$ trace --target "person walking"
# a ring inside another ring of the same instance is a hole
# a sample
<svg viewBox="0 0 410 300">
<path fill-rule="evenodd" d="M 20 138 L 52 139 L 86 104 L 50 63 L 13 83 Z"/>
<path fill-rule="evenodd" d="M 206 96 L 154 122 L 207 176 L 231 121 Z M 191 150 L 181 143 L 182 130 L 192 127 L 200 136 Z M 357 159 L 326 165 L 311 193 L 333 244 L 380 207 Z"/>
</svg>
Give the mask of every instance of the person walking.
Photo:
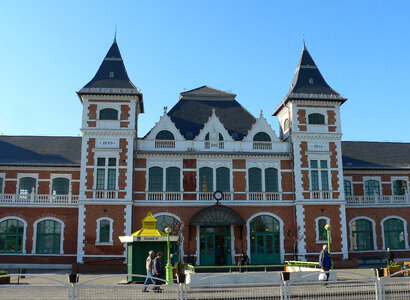
<svg viewBox="0 0 410 300">
<path fill-rule="evenodd" d="M 158 278 L 162 278 L 163 274 L 163 266 L 161 260 L 163 254 L 162 252 L 158 252 L 156 257 L 153 261 L 153 267 L 152 272 L 154 277 Z M 156 293 L 163 291 L 157 286 L 156 285 L 153 289 Z M 163 282 L 160 280 L 156 280 L 154 284 L 157 285 L 161 285 Z"/>
<path fill-rule="evenodd" d="M 394 263 L 394 254 L 395 253 L 391 252 L 390 248 L 387 248 L 387 252 L 385 254 L 386 264 L 387 262 L 387 267 L 390 267 L 388 266 Z"/>
<path fill-rule="evenodd" d="M 146 279 L 144 283 L 144 288 L 143 286 L 142 292 L 148 292 L 147 287 L 151 282 L 155 285 L 155 280 L 151 277 L 153 277 L 153 272 L 152 274 L 154 260 L 155 254 L 153 250 L 151 250 L 150 249 L 149 254 L 146 260 L 146 269 L 147 275 Z"/>
<path fill-rule="evenodd" d="M 329 254 L 327 249 L 327 245 L 323 245 L 323 249 L 320 253 L 319 258 L 319 267 L 324 271 L 326 276 L 326 280 L 324 281 L 328 281 L 329 276 L 329 272 L 331 265 L 331 259 L 330 254 Z"/>
</svg>

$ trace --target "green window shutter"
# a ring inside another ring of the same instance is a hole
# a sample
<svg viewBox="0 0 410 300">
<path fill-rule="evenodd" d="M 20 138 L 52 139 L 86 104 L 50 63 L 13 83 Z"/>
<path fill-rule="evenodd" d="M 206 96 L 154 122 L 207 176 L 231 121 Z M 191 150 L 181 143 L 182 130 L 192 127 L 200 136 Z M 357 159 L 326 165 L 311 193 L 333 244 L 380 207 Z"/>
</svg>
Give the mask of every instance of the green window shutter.
<svg viewBox="0 0 410 300">
<path fill-rule="evenodd" d="M 311 181 L 312 185 L 311 190 L 314 191 L 318 191 L 319 189 L 319 184 L 318 171 L 314 170 L 312 171 L 311 172 Z"/>
<path fill-rule="evenodd" d="M 36 192 L 36 179 L 31 177 L 24 177 L 20 179 L 19 184 L 19 193 L 22 194 L 31 194 L 31 193 L 34 187 L 34 192 Z"/>
<path fill-rule="evenodd" d="M 149 170 L 149 191 L 152 192 L 162 192 L 163 190 L 163 169 L 160 167 L 151 167 Z"/>
<path fill-rule="evenodd" d="M 402 180 L 395 180 L 393 183 L 393 187 L 394 195 L 405 195 L 407 189 L 407 185 L 406 181 Z"/>
<path fill-rule="evenodd" d="M 213 192 L 213 171 L 212 169 L 207 167 L 202 167 L 204 168 L 200 168 L 199 173 L 199 191 L 202 192 Z"/>
<path fill-rule="evenodd" d="M 169 192 L 179 192 L 180 190 L 180 169 L 176 167 L 170 167 L 166 169 L 166 191 Z"/>
<path fill-rule="evenodd" d="M 37 225 L 36 248 L 36 253 L 41 254 L 60 254 L 61 232 L 61 225 L 59 222 L 52 220 L 45 220 L 38 223 Z"/>
<path fill-rule="evenodd" d="M 322 169 L 321 174 L 321 181 L 322 189 L 323 191 L 327 191 L 329 190 L 328 177 L 328 171 L 323 171 Z"/>
<path fill-rule="evenodd" d="M 372 224 L 369 220 L 361 219 L 357 219 L 359 220 L 355 220 L 352 224 L 352 236 L 353 250 L 359 251 L 370 250 L 374 250 L 373 239 L 373 233 Z"/>
<path fill-rule="evenodd" d="M 116 169 L 108 169 L 108 173 L 107 190 L 116 190 Z"/>
<path fill-rule="evenodd" d="M 104 190 L 105 188 L 105 169 L 97 169 L 96 189 L 97 190 Z"/>
<path fill-rule="evenodd" d="M 324 241 L 327 240 L 327 232 L 325 228 L 326 223 L 327 225 L 327 220 L 325 219 L 319 219 L 318 222 L 318 231 L 319 235 L 318 237 L 320 241 Z"/>
<path fill-rule="evenodd" d="M 21 253 L 22 251 L 24 228 L 24 224 L 16 219 L 8 219 L 0 223 L 0 253 Z"/>
<path fill-rule="evenodd" d="M 380 195 L 380 189 L 379 182 L 375 180 L 369 180 L 365 182 L 365 190 L 366 196 Z"/>
<path fill-rule="evenodd" d="M 221 168 L 217 168 L 216 173 L 216 189 L 221 191 L 224 192 L 230 192 L 230 171 L 229 169 L 224 167 L 219 167 Z"/>
<path fill-rule="evenodd" d="M 348 180 L 344 180 L 344 190 L 345 196 L 352 196 L 351 182 Z"/>
<path fill-rule="evenodd" d="M 268 192 L 278 192 L 278 170 L 274 168 L 267 168 L 269 169 L 265 169 L 265 191 Z"/>
<path fill-rule="evenodd" d="M 52 194 L 55 195 L 68 195 L 69 193 L 69 179 L 65 178 L 54 178 L 52 182 Z"/>
<path fill-rule="evenodd" d="M 111 230 L 110 225 L 110 221 L 108 220 L 101 220 L 99 226 L 100 226 L 99 235 L 99 242 L 103 243 L 106 242 L 110 242 L 110 232 Z"/>
<path fill-rule="evenodd" d="M 385 244 L 386 248 L 389 247 L 392 249 L 405 249 L 404 226 L 403 221 L 399 219 L 395 218 L 391 218 L 383 222 L 384 232 Z"/>
<path fill-rule="evenodd" d="M 259 168 L 250 168 L 248 171 L 249 191 L 250 192 L 262 192 L 262 186 L 261 169 Z"/>
</svg>

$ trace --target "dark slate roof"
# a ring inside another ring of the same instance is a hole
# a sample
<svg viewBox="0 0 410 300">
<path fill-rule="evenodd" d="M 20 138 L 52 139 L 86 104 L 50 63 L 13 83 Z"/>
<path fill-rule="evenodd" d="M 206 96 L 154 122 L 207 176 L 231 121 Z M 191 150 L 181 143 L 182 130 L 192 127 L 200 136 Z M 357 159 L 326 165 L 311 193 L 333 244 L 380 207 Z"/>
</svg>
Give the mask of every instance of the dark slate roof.
<svg viewBox="0 0 410 300">
<path fill-rule="evenodd" d="M 196 89 L 181 93 L 179 102 L 168 112 L 169 116 L 184 137 L 189 140 L 194 139 L 212 115 L 212 109 L 215 109 L 215 113 L 228 132 L 234 140 L 242 140 L 247 134 L 256 120 L 252 115 L 235 100 L 236 95 L 218 90 L 207 86 L 204 86 Z"/>
<path fill-rule="evenodd" d="M 81 158 L 81 137 L 66 137 L 44 136 L 0 136 L 0 165 L 36 166 L 72 166 L 79 167 Z"/>
<path fill-rule="evenodd" d="M 343 168 L 348 169 L 410 169 L 410 143 L 373 142 L 358 142 L 344 141 L 342 144 Z"/>
<path fill-rule="evenodd" d="M 289 90 L 285 98 L 279 107 L 275 111 L 273 115 L 277 114 L 281 108 L 285 105 L 288 100 L 303 100 L 338 101 L 342 103 L 346 101 L 347 99 L 343 97 L 328 85 L 319 70 L 304 43 L 301 56 L 297 67 Z"/>
</svg>

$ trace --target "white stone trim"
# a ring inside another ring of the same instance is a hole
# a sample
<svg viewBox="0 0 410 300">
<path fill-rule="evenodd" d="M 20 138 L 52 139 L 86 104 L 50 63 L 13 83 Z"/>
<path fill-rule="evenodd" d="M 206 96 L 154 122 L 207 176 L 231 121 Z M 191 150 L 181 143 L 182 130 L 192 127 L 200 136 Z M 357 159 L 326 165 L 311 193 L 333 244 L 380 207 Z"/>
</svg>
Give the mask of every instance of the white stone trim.
<svg viewBox="0 0 410 300">
<path fill-rule="evenodd" d="M 8 216 L 0 219 L 0 223 L 9 219 L 16 219 L 21 222 L 23 223 L 23 240 L 22 249 L 22 253 L 3 253 L 0 255 L 16 254 L 20 254 L 18 255 L 25 254 L 26 254 L 26 249 L 27 231 L 27 222 L 23 219 L 19 217 L 15 216 Z"/>
<path fill-rule="evenodd" d="M 299 204 L 297 204 L 296 206 L 295 204 L 296 210 L 296 224 L 299 226 L 300 230 L 301 239 L 298 243 L 298 251 L 297 255 L 301 256 L 302 261 L 303 260 L 305 259 L 306 251 L 305 231 L 305 217 L 304 206 Z"/>
<path fill-rule="evenodd" d="M 366 182 L 372 180 L 377 181 L 379 185 L 379 195 L 383 195 L 382 183 L 381 178 L 380 176 L 363 176 L 363 183 L 362 181 L 363 187 L 363 192 L 366 197 Z"/>
<path fill-rule="evenodd" d="M 280 237 L 279 235 L 280 245 L 280 259 L 282 263 L 284 260 L 285 253 L 284 244 L 284 231 L 283 233 L 284 224 L 283 220 L 277 215 L 273 213 L 269 212 L 258 212 L 249 217 L 246 222 L 246 226 L 247 232 L 246 236 L 247 250 L 247 254 L 250 259 L 251 259 L 250 246 L 250 223 L 254 218 L 265 215 L 275 218 L 279 223 L 279 231 Z"/>
<path fill-rule="evenodd" d="M 353 250 L 353 244 L 352 227 L 352 223 L 357 220 L 362 219 L 364 219 L 370 221 L 372 224 L 373 243 L 373 250 L 374 251 L 378 250 L 377 246 L 376 233 L 376 222 L 372 219 L 368 217 L 364 216 L 359 216 L 354 218 L 349 221 L 350 240 L 350 251 L 355 252 L 360 252 L 360 251 L 364 252 L 368 251 L 372 251 L 372 250 L 365 250 L 367 251 L 361 250 Z"/>
<path fill-rule="evenodd" d="M 5 185 L 6 181 L 6 177 L 5 173 L 0 173 L 0 177 L 2 180 L 2 185 L 0 190 L 0 194 L 3 194 L 4 192 Z"/>
<path fill-rule="evenodd" d="M 84 237 L 85 229 L 85 216 L 86 208 L 83 204 L 79 204 L 78 207 L 78 228 L 77 249 L 77 263 L 81 263 L 83 262 L 84 252 L 84 246 L 85 235 Z"/>
<path fill-rule="evenodd" d="M 394 193 L 394 182 L 398 180 L 401 180 L 406 182 L 406 192 L 409 193 L 409 177 L 407 176 L 391 176 L 391 182 L 386 182 L 392 185 L 391 186 L 392 195 L 396 195 Z"/>
<path fill-rule="evenodd" d="M 72 174 L 64 174 L 52 173 L 50 174 L 49 185 L 49 194 L 51 195 L 53 191 L 53 180 L 57 178 L 64 178 L 69 180 L 69 194 L 72 194 Z"/>
<path fill-rule="evenodd" d="M 113 230 L 114 232 L 113 226 L 114 220 L 108 217 L 101 217 L 96 220 L 97 225 L 96 228 L 96 245 L 113 245 Z M 110 225 L 109 241 L 107 242 L 100 242 L 100 222 L 103 221 L 109 221 Z"/>
<path fill-rule="evenodd" d="M 196 225 L 196 265 L 200 265 L 200 225 Z"/>
<path fill-rule="evenodd" d="M 42 217 L 34 222 L 33 227 L 33 241 L 32 254 L 41 255 L 49 255 L 51 254 L 37 253 L 37 243 L 36 245 L 37 237 L 37 226 L 40 222 L 48 220 L 52 220 L 57 222 L 60 223 L 61 227 L 60 246 L 60 253 L 58 254 L 64 254 L 64 248 L 63 250 L 64 244 L 64 235 L 65 223 L 61 220 L 57 218 L 53 217 Z"/>
<path fill-rule="evenodd" d="M 319 223 L 318 223 L 320 219 L 324 219 L 326 220 L 326 224 L 331 224 L 330 222 L 330 218 L 329 218 L 325 216 L 320 216 L 315 219 L 315 223 L 316 239 L 316 243 L 327 243 L 327 239 L 325 240 L 319 240 Z M 332 239 L 331 237 L 330 235 L 330 239 Z"/>
<path fill-rule="evenodd" d="M 35 185 L 35 189 L 34 193 L 37 194 L 38 194 L 38 185 L 39 179 L 38 181 L 39 175 L 38 173 L 18 173 L 17 176 L 17 182 L 16 193 L 19 194 L 20 194 L 20 179 L 27 177 L 30 177 L 35 179 L 36 181 Z M 27 194 L 31 194 L 31 190 L 30 192 Z"/>
<path fill-rule="evenodd" d="M 407 220 L 399 216 L 395 215 L 391 215 L 382 219 L 380 222 L 382 232 L 382 236 L 383 246 L 382 250 L 387 249 L 386 246 L 386 242 L 384 230 L 384 222 L 389 219 L 398 219 L 402 221 L 403 222 L 404 236 L 404 244 L 405 248 L 403 249 L 393 249 L 396 250 L 408 250 L 409 248 L 408 239 L 407 224 Z"/>
<path fill-rule="evenodd" d="M 124 231 L 124 235 L 128 236 L 132 234 L 132 228 L 133 210 L 133 205 L 131 204 L 127 204 L 124 209 L 125 216 L 124 221 L 124 226 L 125 230 Z M 124 250 L 123 254 L 126 259 L 128 256 L 128 249 L 127 245 L 122 245 L 124 246 Z"/>
<path fill-rule="evenodd" d="M 341 236 L 341 249 L 343 253 L 343 259 L 348 259 L 348 248 L 347 231 L 347 227 L 346 210 L 346 206 L 345 204 L 341 204 L 339 208 L 340 212 L 340 216 Z"/>
</svg>

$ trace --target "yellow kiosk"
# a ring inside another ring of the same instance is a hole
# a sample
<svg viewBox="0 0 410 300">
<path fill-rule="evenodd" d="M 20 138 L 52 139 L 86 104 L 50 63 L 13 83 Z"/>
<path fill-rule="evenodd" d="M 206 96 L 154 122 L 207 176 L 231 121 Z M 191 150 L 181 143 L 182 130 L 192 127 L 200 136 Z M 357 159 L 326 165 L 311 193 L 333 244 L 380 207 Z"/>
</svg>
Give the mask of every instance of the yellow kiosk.
<svg viewBox="0 0 410 300">
<path fill-rule="evenodd" d="M 156 228 L 157 221 L 150 212 L 146 216 L 142 221 L 142 229 L 139 230 L 128 236 L 120 236 L 119 238 L 122 243 L 127 244 L 128 255 L 127 258 L 127 273 L 130 274 L 146 275 L 145 263 L 148 256 L 148 252 L 152 249 L 155 253 L 159 252 L 163 252 L 162 263 L 165 268 L 167 256 L 167 234 L 164 232 Z M 128 281 L 135 281 L 139 282 L 144 281 L 144 278 L 140 277 L 128 276 Z M 174 243 L 178 240 L 178 236 L 169 236 L 170 243 Z"/>
</svg>

